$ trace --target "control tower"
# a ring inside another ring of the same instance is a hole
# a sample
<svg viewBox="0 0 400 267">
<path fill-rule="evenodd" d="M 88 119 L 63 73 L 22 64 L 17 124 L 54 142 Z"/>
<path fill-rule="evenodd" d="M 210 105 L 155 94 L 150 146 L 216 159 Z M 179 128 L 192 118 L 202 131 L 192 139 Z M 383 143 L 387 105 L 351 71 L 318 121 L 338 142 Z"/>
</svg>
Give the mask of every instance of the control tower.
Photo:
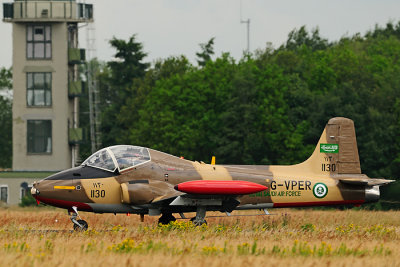
<svg viewBox="0 0 400 267">
<path fill-rule="evenodd" d="M 3 3 L 3 21 L 12 23 L 12 35 L 13 49 L 12 53 L 13 83 L 13 171 L 56 171 L 69 168 L 77 163 L 79 144 L 82 140 L 82 130 L 79 126 L 79 98 L 86 85 L 80 79 L 78 68 L 85 60 L 85 50 L 78 47 L 78 23 L 88 23 L 93 21 L 93 4 L 79 3 L 74 0 L 63 1 L 55 0 L 16 0 L 11 3 Z"/>
</svg>

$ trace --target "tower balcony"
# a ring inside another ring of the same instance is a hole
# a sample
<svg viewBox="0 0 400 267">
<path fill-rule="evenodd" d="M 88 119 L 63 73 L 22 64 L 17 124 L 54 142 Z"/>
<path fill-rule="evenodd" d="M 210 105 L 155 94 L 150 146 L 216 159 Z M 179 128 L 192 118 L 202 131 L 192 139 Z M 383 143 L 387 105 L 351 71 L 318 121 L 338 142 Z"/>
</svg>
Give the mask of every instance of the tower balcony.
<svg viewBox="0 0 400 267">
<path fill-rule="evenodd" d="M 6 22 L 93 22 L 93 4 L 77 3 L 73 0 L 69 1 L 50 1 L 20 0 L 16 0 L 12 3 L 3 3 L 3 21 Z"/>
<path fill-rule="evenodd" d="M 83 93 L 86 87 L 86 82 L 80 81 L 69 81 L 68 94 L 68 95 L 70 98 L 77 97 L 81 96 Z"/>
<path fill-rule="evenodd" d="M 69 128 L 69 144 L 72 145 L 79 144 L 83 142 L 83 129 L 81 128 Z"/>
<path fill-rule="evenodd" d="M 85 59 L 85 49 L 73 48 L 69 48 L 68 51 L 68 61 L 70 65 L 76 64 L 80 64 L 84 63 Z"/>
</svg>

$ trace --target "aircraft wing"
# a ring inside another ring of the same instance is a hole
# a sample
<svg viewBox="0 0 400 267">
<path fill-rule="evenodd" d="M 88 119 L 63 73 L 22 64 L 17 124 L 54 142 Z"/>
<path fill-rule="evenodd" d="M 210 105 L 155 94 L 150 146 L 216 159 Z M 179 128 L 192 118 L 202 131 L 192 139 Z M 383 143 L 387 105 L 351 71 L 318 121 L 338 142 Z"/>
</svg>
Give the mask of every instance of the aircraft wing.
<svg viewBox="0 0 400 267">
<path fill-rule="evenodd" d="M 163 181 L 151 180 L 134 180 L 121 184 L 122 198 L 122 202 L 128 204 L 140 205 L 143 204 L 152 204 L 175 198 L 186 193 L 175 190 L 173 185 Z"/>
<path fill-rule="evenodd" d="M 163 181 L 141 180 L 137 181 L 131 181 L 122 185 L 122 191 L 124 203 L 139 204 L 149 204 L 154 207 L 164 206 L 167 205 L 172 207 L 175 206 L 187 207 L 210 206 L 230 212 L 241 203 L 236 198 L 243 195 L 250 194 L 262 191 L 267 190 L 267 186 L 251 182 L 226 180 L 222 181 L 214 180 L 196 180 L 184 182 L 176 185 L 173 185 Z"/>
<path fill-rule="evenodd" d="M 358 185 L 379 186 L 385 185 L 391 183 L 395 181 L 396 180 L 390 180 L 378 178 L 340 178 L 339 181 L 343 183 L 350 184 Z"/>
</svg>

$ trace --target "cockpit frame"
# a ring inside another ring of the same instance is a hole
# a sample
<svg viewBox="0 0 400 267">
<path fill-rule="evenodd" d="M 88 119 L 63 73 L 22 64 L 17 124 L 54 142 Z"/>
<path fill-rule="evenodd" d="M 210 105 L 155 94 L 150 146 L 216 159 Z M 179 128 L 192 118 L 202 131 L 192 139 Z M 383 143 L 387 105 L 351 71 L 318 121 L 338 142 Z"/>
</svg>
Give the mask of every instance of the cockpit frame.
<svg viewBox="0 0 400 267">
<path fill-rule="evenodd" d="M 118 170 L 118 173 L 124 172 L 128 170 L 151 161 L 151 157 L 148 148 L 138 146 L 124 145 L 117 145 L 101 149 L 93 154 L 85 160 L 82 164 L 82 166 L 89 166 L 95 168 L 101 169 L 106 171 L 114 173 Z"/>
</svg>

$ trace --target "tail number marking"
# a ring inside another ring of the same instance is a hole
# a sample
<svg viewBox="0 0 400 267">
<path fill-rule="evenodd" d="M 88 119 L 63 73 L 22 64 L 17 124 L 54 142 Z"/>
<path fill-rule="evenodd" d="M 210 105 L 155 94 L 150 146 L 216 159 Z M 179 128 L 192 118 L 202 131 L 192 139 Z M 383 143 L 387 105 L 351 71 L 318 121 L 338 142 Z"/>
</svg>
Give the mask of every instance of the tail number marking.
<svg viewBox="0 0 400 267">
<path fill-rule="evenodd" d="M 104 198 L 106 194 L 105 190 L 100 190 L 96 189 L 98 190 L 91 190 L 91 194 L 90 192 L 91 198 Z"/>
<path fill-rule="evenodd" d="M 296 197 L 300 197 L 302 196 L 302 192 L 306 191 L 310 191 L 312 190 L 311 186 L 312 182 L 308 180 L 285 180 L 281 183 L 276 182 L 278 181 L 271 181 L 270 186 L 268 191 L 264 191 L 248 195 L 250 196 L 248 197 L 264 197 L 279 196 Z"/>
<path fill-rule="evenodd" d="M 301 190 L 299 191 L 307 190 L 311 190 L 311 181 L 305 180 L 307 181 L 299 180 L 286 180 L 285 179 L 284 184 L 277 184 L 277 182 L 276 181 L 272 181 L 270 185 L 271 190 L 275 190 L 280 187 L 285 187 L 287 191 L 288 190 Z"/>
<path fill-rule="evenodd" d="M 335 172 L 336 170 L 336 164 L 322 164 L 322 171 L 327 172 Z"/>
</svg>

